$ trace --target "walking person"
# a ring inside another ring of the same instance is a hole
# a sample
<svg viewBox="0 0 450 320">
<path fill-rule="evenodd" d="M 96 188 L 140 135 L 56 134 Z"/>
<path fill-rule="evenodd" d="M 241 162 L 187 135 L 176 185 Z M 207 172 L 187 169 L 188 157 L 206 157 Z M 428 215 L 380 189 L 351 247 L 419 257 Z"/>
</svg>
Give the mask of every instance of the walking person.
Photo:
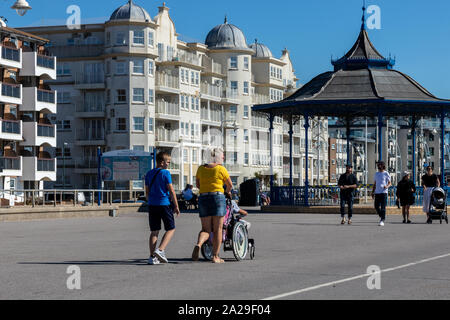
<svg viewBox="0 0 450 320">
<path fill-rule="evenodd" d="M 375 208 L 380 218 L 379 226 L 383 226 L 385 225 L 388 190 L 391 185 L 391 179 L 390 175 L 386 171 L 386 166 L 384 162 L 378 162 L 377 166 L 379 171 L 375 173 L 373 190 L 372 191 L 372 196 L 375 200 Z"/>
<path fill-rule="evenodd" d="M 424 189 L 423 192 L 423 212 L 427 214 L 427 223 L 429 224 L 433 223 L 429 213 L 429 209 L 430 205 L 431 195 L 434 189 L 440 187 L 440 182 L 436 174 L 433 173 L 433 168 L 429 165 L 426 170 L 426 174 L 422 176 L 422 184 Z"/>
<path fill-rule="evenodd" d="M 346 173 L 341 175 L 338 181 L 338 185 L 340 188 L 340 205 L 341 203 L 340 210 L 342 219 L 341 223 L 343 226 L 346 222 L 345 215 L 345 206 L 347 202 L 348 208 L 348 224 L 351 225 L 352 223 L 353 208 L 354 198 L 355 191 L 357 187 L 357 179 L 353 172 L 353 167 L 349 163 L 346 167 Z"/>
<path fill-rule="evenodd" d="M 402 208 L 403 224 L 408 223 L 408 224 L 412 223 L 410 219 L 410 206 L 414 205 L 415 201 L 415 196 L 416 188 L 413 182 L 411 181 L 409 172 L 404 172 L 404 175 L 401 181 L 398 183 L 396 195 Z"/>
<path fill-rule="evenodd" d="M 175 232 L 175 222 L 174 215 L 180 216 L 180 212 L 175 192 L 172 183 L 171 173 L 167 170 L 171 162 L 171 156 L 165 152 L 159 152 L 156 157 L 157 168 L 148 172 L 145 178 L 145 186 L 149 209 L 149 222 L 151 233 L 149 242 L 150 256 L 148 264 L 152 265 L 162 263 L 168 263 L 168 259 L 166 258 L 165 251 Z M 158 248 L 157 247 L 158 237 L 161 230 L 161 221 L 164 223 L 165 233 Z"/>
<path fill-rule="evenodd" d="M 219 257 L 220 248 L 222 243 L 222 237 L 224 217 L 226 214 L 226 193 L 231 198 L 232 182 L 228 172 L 222 165 L 224 160 L 223 150 L 220 148 L 216 148 L 209 151 L 207 150 L 209 158 L 208 164 L 199 167 L 196 176 L 196 182 L 197 186 L 200 190 L 199 207 L 202 229 L 198 236 L 198 241 L 192 253 L 192 260 L 198 261 L 199 257 L 199 253 L 202 246 L 210 237 L 211 231 L 213 234 L 213 263 L 224 263 L 224 260 Z M 226 190 L 223 189 L 225 184 Z"/>
</svg>

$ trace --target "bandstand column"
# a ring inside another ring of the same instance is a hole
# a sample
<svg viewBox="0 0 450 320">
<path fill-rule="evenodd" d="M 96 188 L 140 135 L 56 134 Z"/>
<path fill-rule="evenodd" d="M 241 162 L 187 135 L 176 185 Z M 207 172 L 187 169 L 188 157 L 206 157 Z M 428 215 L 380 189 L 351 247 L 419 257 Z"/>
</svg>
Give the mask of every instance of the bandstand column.
<svg viewBox="0 0 450 320">
<path fill-rule="evenodd" d="M 441 113 L 441 160 L 440 158 L 441 166 L 441 187 L 446 186 L 445 175 L 445 113 L 443 110 Z"/>
<path fill-rule="evenodd" d="M 346 136 L 347 142 L 346 140 L 347 146 L 347 164 L 352 164 L 352 159 L 350 159 L 351 155 L 350 150 L 350 136 L 351 132 L 350 125 L 350 121 L 347 117 L 346 122 Z"/>
<path fill-rule="evenodd" d="M 305 139 L 305 199 L 304 203 L 307 208 L 309 205 L 309 180 L 308 182 L 309 176 L 309 145 L 308 141 L 309 121 L 309 117 L 306 113 L 306 115 L 304 115 L 304 119 Z"/>
<path fill-rule="evenodd" d="M 380 110 L 378 114 L 378 154 L 378 160 L 379 162 L 383 161 L 383 137 L 382 133 L 383 125 L 383 115 Z"/>
<path fill-rule="evenodd" d="M 416 118 L 417 117 L 413 116 L 412 121 L 411 131 L 412 141 L 412 170 L 413 182 L 415 186 L 416 184 L 417 177 L 416 174 Z"/>
<path fill-rule="evenodd" d="M 274 116 L 271 114 L 270 113 L 269 120 L 269 133 L 270 153 L 270 185 L 271 193 L 273 192 L 274 180 L 274 166 L 273 147 L 273 131 L 274 127 L 273 126 Z"/>
</svg>

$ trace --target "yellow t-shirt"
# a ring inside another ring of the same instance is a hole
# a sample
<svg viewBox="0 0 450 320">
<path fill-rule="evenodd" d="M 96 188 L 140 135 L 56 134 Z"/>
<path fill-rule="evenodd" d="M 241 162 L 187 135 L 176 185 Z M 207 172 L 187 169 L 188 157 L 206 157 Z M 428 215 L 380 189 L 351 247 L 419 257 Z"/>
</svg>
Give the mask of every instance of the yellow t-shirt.
<svg viewBox="0 0 450 320">
<path fill-rule="evenodd" d="M 215 168 L 210 168 L 203 166 L 199 167 L 196 176 L 198 180 L 199 178 L 200 184 L 200 194 L 205 193 L 220 192 L 224 193 L 224 189 L 223 186 L 225 182 L 229 178 L 229 174 L 226 168 L 218 164 Z"/>
</svg>

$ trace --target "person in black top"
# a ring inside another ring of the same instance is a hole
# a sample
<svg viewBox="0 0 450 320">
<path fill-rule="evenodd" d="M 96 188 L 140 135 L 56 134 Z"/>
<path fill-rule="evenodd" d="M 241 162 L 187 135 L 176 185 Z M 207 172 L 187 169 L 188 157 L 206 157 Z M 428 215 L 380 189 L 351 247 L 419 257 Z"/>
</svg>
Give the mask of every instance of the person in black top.
<svg viewBox="0 0 450 320">
<path fill-rule="evenodd" d="M 436 188 L 440 187 L 440 182 L 437 176 L 433 172 L 433 168 L 429 165 L 426 170 L 426 174 L 422 177 L 422 184 L 424 189 L 423 194 L 423 211 L 427 214 L 428 220 L 427 218 L 427 223 L 431 225 L 432 221 L 429 214 L 429 208 L 430 204 L 431 194 L 432 193 L 434 188 Z"/>
<path fill-rule="evenodd" d="M 410 214 L 409 212 L 410 206 L 414 204 L 415 200 L 415 196 L 416 188 L 414 184 L 410 179 L 410 172 L 405 172 L 402 180 L 398 183 L 396 195 L 399 200 L 402 207 L 403 223 L 408 223 L 410 225 L 411 221 L 409 218 Z"/>
<path fill-rule="evenodd" d="M 356 176 L 352 173 L 353 167 L 350 165 L 346 165 L 346 173 L 340 176 L 338 183 L 339 188 L 340 186 L 341 208 L 341 215 L 342 219 L 341 224 L 345 224 L 346 220 L 345 219 L 345 204 L 348 203 L 348 224 L 352 224 L 353 204 L 354 192 L 357 187 L 357 181 Z"/>
</svg>

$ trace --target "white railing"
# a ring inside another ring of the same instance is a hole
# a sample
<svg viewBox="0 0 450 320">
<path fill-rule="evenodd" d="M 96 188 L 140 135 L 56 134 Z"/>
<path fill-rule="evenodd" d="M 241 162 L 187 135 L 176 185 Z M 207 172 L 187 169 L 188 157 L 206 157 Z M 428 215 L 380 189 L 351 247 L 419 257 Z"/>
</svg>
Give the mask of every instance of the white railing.
<svg viewBox="0 0 450 320">
<path fill-rule="evenodd" d="M 177 76 L 170 75 L 166 73 L 162 72 L 156 72 L 156 86 L 165 87 L 167 88 L 178 89 L 180 88 L 180 84 L 179 77 Z"/>
<path fill-rule="evenodd" d="M 253 104 L 265 104 L 270 103 L 270 97 L 267 95 L 258 94 L 254 94 L 252 97 Z"/>
<path fill-rule="evenodd" d="M 180 114 L 180 108 L 178 103 L 164 101 L 162 100 L 157 100 L 156 103 L 156 113 L 159 114 L 168 115 L 179 116 Z"/>
<path fill-rule="evenodd" d="M 209 84 L 210 83 L 202 83 L 201 86 L 201 93 L 207 95 L 220 98 L 222 95 L 223 90 L 221 86 Z"/>
<path fill-rule="evenodd" d="M 179 138 L 180 139 L 178 131 L 165 129 L 163 128 L 158 128 L 155 137 L 157 142 L 179 142 Z"/>
</svg>

